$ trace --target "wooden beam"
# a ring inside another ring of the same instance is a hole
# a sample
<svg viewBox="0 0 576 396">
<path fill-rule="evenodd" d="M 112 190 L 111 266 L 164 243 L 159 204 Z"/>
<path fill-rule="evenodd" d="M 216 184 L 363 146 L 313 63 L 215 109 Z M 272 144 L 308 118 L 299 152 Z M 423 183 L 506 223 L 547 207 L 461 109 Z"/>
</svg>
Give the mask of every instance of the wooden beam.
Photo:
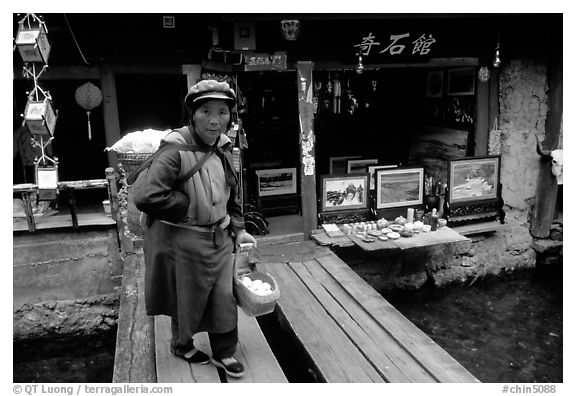
<svg viewBox="0 0 576 396">
<path fill-rule="evenodd" d="M 390 69 L 423 68 L 459 67 L 478 66 L 479 62 L 478 58 L 465 57 L 463 58 L 431 58 L 428 62 L 406 63 L 384 63 L 364 64 L 366 70 Z M 351 65 L 336 61 L 318 61 L 314 63 L 314 70 L 354 70 L 357 64 Z"/>
<path fill-rule="evenodd" d="M 50 65 L 41 76 L 41 80 L 98 80 L 101 75 L 101 66 L 66 65 Z M 184 70 L 184 66 L 192 66 L 200 68 L 200 65 L 155 65 L 135 64 L 133 65 L 110 65 L 112 71 L 116 74 L 187 74 Z M 24 78 L 21 67 L 14 67 L 13 71 L 14 79 L 20 80 Z"/>
<path fill-rule="evenodd" d="M 306 238 L 310 238 L 311 232 L 317 228 L 317 209 L 316 186 L 315 150 L 314 119 L 314 114 L 311 91 L 313 86 L 312 75 L 314 64 L 311 62 L 297 62 L 297 74 L 298 102 L 300 126 L 300 151 L 301 169 L 300 173 L 301 185 L 301 196 L 302 214 L 304 222 L 304 233 Z"/>
<path fill-rule="evenodd" d="M 548 110 L 545 123 L 545 139 L 543 143 L 544 149 L 552 150 L 557 148 L 560 144 L 559 140 L 561 135 L 563 108 L 563 77 L 562 54 L 562 32 L 560 28 L 560 32 L 556 35 L 552 34 L 549 47 L 548 68 L 548 84 L 549 88 L 548 97 Z M 545 238 L 549 236 L 550 232 L 550 227 L 554 219 L 558 190 L 556 178 L 552 175 L 551 171 L 550 160 L 541 162 L 536 193 L 536 199 L 533 220 L 531 226 L 531 236 L 538 238 Z"/>
<path fill-rule="evenodd" d="M 121 138 L 117 98 L 114 72 L 111 65 L 103 65 L 101 71 L 101 83 L 103 98 L 102 104 L 103 109 L 106 143 L 107 147 L 110 147 Z M 115 151 L 108 151 L 109 166 L 116 168 L 117 166 L 117 159 Z"/>
</svg>

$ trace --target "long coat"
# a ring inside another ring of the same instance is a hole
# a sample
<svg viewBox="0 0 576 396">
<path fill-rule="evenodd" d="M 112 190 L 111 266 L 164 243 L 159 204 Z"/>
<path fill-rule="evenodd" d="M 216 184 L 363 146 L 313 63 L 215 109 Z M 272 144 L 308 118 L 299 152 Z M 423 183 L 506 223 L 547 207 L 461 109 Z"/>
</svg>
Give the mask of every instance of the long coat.
<svg viewBox="0 0 576 396">
<path fill-rule="evenodd" d="M 229 186 L 225 184 L 224 168 L 220 159 L 215 155 L 208 159 L 197 174 L 182 184 L 177 180 L 189 171 L 207 153 L 171 150 L 164 153 L 154 160 L 147 173 L 146 188 L 138 189 L 139 193 L 134 198 L 135 205 L 154 219 L 145 236 L 144 251 L 146 269 L 145 276 L 145 294 L 146 310 L 149 315 L 167 315 L 178 319 L 180 329 L 191 334 L 202 331 L 224 334 L 237 326 L 237 306 L 232 292 L 233 278 L 233 266 L 232 259 L 233 241 L 230 228 L 244 228 L 237 186 Z M 215 226 L 215 232 L 198 231 L 193 225 L 204 226 L 215 223 L 221 215 L 230 215 L 231 227 L 224 229 Z M 201 143 L 196 135 L 188 134 L 185 140 L 178 132 L 167 135 L 166 140 L 197 145 Z M 219 144 L 225 145 L 229 140 L 222 134 Z"/>
</svg>

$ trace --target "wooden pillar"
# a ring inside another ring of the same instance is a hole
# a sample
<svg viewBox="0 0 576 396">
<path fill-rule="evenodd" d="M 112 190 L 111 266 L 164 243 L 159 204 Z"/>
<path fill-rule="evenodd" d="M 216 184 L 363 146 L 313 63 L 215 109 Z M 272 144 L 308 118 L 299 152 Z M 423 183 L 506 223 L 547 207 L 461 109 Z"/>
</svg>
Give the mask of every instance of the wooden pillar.
<svg viewBox="0 0 576 396">
<path fill-rule="evenodd" d="M 297 74 L 298 102 L 300 126 L 300 148 L 301 170 L 300 174 L 301 186 L 301 198 L 302 212 L 304 223 L 304 235 L 309 238 L 312 231 L 317 228 L 317 209 L 316 186 L 315 157 L 315 137 L 313 127 L 314 115 L 312 99 L 313 80 L 312 82 L 313 62 L 297 62 Z"/>
<path fill-rule="evenodd" d="M 103 96 L 103 109 L 106 143 L 108 148 L 118 141 L 121 137 L 119 118 L 117 97 L 114 72 L 111 65 L 103 65 L 101 69 L 101 84 Z M 117 159 L 115 151 L 107 151 L 108 155 L 109 165 L 115 168 L 117 167 Z"/>
<path fill-rule="evenodd" d="M 490 125 L 489 117 L 490 117 L 489 111 L 490 99 L 490 80 L 483 82 L 479 79 L 477 79 L 477 85 L 478 89 L 477 96 L 477 109 L 476 126 L 475 137 L 474 156 L 485 156 L 488 152 L 488 141 Z"/>
<path fill-rule="evenodd" d="M 563 108 L 563 82 L 562 31 L 560 27 L 558 34 L 552 34 L 549 47 L 548 66 L 548 110 L 545 123 L 545 138 L 543 144 L 543 149 L 550 150 L 558 148 L 561 143 L 559 140 L 561 135 Z M 545 238 L 549 236 L 550 230 L 554 217 L 558 191 L 557 180 L 551 172 L 551 165 L 549 160 L 543 161 L 541 163 L 538 179 L 533 220 L 531 226 L 531 236 L 538 238 Z"/>
</svg>

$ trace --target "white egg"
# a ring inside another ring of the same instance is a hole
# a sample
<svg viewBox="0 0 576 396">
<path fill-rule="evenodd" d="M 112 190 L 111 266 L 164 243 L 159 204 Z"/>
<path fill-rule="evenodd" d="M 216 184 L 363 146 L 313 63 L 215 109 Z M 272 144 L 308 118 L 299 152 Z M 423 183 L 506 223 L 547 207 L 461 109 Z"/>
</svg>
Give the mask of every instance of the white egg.
<svg viewBox="0 0 576 396">
<path fill-rule="evenodd" d="M 242 277 L 240 280 L 243 285 L 247 287 L 249 287 L 251 285 L 252 281 L 250 278 L 246 277 Z"/>
<path fill-rule="evenodd" d="M 257 287 L 261 286 L 262 285 L 262 281 L 258 279 L 256 279 L 252 281 L 252 284 Z"/>
</svg>

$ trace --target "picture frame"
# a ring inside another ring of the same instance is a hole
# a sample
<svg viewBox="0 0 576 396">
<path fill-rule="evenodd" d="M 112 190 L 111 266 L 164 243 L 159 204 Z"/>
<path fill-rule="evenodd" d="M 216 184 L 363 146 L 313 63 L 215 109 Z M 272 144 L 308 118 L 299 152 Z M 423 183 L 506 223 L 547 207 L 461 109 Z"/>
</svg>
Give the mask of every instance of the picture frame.
<svg viewBox="0 0 576 396">
<path fill-rule="evenodd" d="M 429 71 L 427 74 L 426 97 L 431 98 L 439 98 L 443 97 L 444 89 L 444 71 L 434 70 L 436 71 Z"/>
<path fill-rule="evenodd" d="M 370 178 L 370 190 L 372 191 L 376 189 L 376 170 L 381 169 L 386 169 L 397 168 L 397 165 L 377 165 L 373 166 L 368 166 L 368 171 Z"/>
<path fill-rule="evenodd" d="M 367 167 L 370 165 L 377 165 L 379 161 L 378 159 L 348 159 L 346 166 L 346 174 L 358 174 L 367 172 Z"/>
<path fill-rule="evenodd" d="M 329 158 L 329 174 L 342 174 L 346 173 L 347 167 L 347 160 L 352 159 L 359 159 L 362 157 L 358 155 L 356 156 L 337 156 Z"/>
<path fill-rule="evenodd" d="M 321 175 L 321 212 L 349 211 L 354 210 L 365 210 L 369 209 L 370 198 L 368 186 L 369 186 L 369 175 L 367 172 L 362 174 L 330 175 Z"/>
<path fill-rule="evenodd" d="M 384 209 L 417 206 L 423 204 L 424 190 L 424 167 L 402 167 L 404 168 L 386 169 L 376 169 L 376 209 Z"/>
<path fill-rule="evenodd" d="M 500 167 L 500 156 L 484 156 L 482 157 L 468 157 L 464 158 L 448 159 L 448 202 L 452 205 L 467 205 L 475 203 L 490 201 L 495 201 L 499 199 Z"/>
<path fill-rule="evenodd" d="M 474 95 L 475 91 L 475 87 L 476 75 L 474 67 L 468 67 L 462 68 L 448 70 L 447 75 L 447 96 Z"/>
<path fill-rule="evenodd" d="M 275 169 L 263 169 L 255 171 L 257 179 L 257 189 L 259 197 L 271 196 L 289 194 L 297 194 L 297 173 L 296 168 L 277 168 Z"/>
</svg>

